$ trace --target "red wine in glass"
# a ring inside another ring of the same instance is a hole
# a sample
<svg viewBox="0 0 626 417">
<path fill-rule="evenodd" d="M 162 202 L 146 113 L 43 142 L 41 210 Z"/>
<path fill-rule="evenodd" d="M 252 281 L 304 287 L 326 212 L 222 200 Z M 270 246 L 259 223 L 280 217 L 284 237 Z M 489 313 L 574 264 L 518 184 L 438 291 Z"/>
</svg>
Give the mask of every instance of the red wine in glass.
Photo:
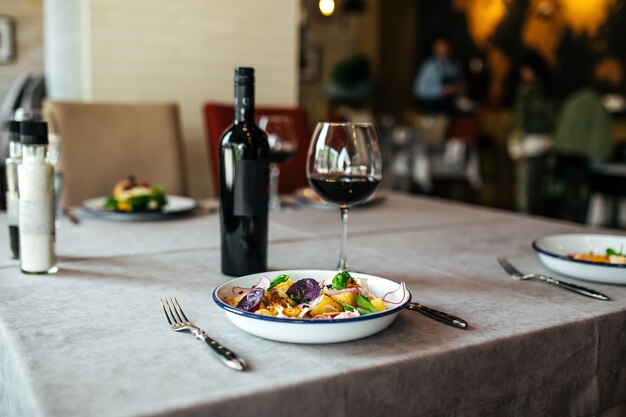
<svg viewBox="0 0 626 417">
<path fill-rule="evenodd" d="M 362 202 L 366 200 L 374 193 L 381 180 L 371 176 L 354 176 L 337 174 L 325 175 L 312 175 L 309 181 L 314 191 L 321 196 L 326 201 L 340 205 L 344 205 L 351 206 Z"/>
<path fill-rule="evenodd" d="M 273 164 L 281 165 L 285 163 L 291 159 L 296 153 L 296 149 L 294 148 L 292 149 L 275 150 L 270 149 L 270 163 L 275 163 Z"/>
</svg>

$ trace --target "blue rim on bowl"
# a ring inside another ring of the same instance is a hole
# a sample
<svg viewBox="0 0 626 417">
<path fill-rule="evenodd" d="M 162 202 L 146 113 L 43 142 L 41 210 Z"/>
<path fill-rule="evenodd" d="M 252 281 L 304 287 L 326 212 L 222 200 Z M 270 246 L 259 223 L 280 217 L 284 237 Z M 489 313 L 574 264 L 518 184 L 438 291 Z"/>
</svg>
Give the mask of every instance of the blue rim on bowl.
<svg viewBox="0 0 626 417">
<path fill-rule="evenodd" d="M 336 319 L 302 319 L 284 318 L 265 316 L 238 309 L 225 303 L 218 297 L 217 293 L 221 286 L 220 284 L 213 292 L 213 300 L 219 307 L 229 312 L 254 319 L 275 322 L 294 324 L 300 324 L 304 323 L 309 324 L 321 324 L 354 322 L 375 319 L 398 312 L 411 302 L 412 296 L 409 290 L 405 288 L 408 297 L 406 302 L 384 311 L 372 314 L 356 317 Z"/>
<path fill-rule="evenodd" d="M 552 257 L 576 263 L 591 265 L 600 267 L 617 268 L 626 268 L 626 264 L 619 264 L 603 263 L 574 259 L 567 256 L 548 251 L 540 247 L 537 243 L 539 239 L 532 242 L 532 247 L 536 252 Z"/>
</svg>

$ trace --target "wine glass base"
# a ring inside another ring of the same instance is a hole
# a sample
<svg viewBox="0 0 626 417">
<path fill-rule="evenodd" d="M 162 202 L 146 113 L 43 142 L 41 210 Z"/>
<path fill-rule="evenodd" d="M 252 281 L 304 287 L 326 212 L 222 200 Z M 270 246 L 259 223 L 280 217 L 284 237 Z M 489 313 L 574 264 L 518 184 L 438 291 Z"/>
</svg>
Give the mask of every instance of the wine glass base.
<svg viewBox="0 0 626 417">
<path fill-rule="evenodd" d="M 289 198 L 278 198 L 276 202 L 270 202 L 269 206 L 270 210 L 285 212 L 289 212 L 297 208 L 298 204 Z"/>
<path fill-rule="evenodd" d="M 280 211 L 282 208 L 283 210 L 283 205 L 279 198 L 275 198 L 275 199 L 269 201 L 269 207 L 271 210 L 275 210 Z"/>
<path fill-rule="evenodd" d="M 338 271 L 348 271 L 348 264 L 346 259 L 343 259 L 339 261 L 337 268 Z"/>
</svg>

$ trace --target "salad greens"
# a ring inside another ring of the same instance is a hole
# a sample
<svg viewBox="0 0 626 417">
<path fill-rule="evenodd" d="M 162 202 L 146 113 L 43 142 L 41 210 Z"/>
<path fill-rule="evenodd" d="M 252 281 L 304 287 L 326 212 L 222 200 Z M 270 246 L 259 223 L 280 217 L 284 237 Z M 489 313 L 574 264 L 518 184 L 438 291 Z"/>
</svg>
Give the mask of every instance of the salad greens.
<svg viewBox="0 0 626 417">
<path fill-rule="evenodd" d="M 145 211 L 151 209 L 150 205 L 151 201 L 159 209 L 160 209 L 167 204 L 167 197 L 162 187 L 158 186 L 155 186 L 150 189 L 149 193 L 135 195 L 131 195 L 123 199 L 119 199 L 112 195 L 108 197 L 105 202 L 105 208 L 110 210 L 129 211 Z"/>
<path fill-rule="evenodd" d="M 623 246 L 620 246 L 620 248 L 619 252 L 611 248 L 607 248 L 606 251 L 606 256 L 625 256 L 623 252 Z"/>
<path fill-rule="evenodd" d="M 343 271 L 335 275 L 335 276 L 332 280 L 332 287 L 337 290 L 341 290 L 345 288 L 348 282 L 348 280 L 352 278 L 348 271 Z"/>
<path fill-rule="evenodd" d="M 272 281 L 267 289 L 267 291 L 271 290 L 273 288 L 279 284 L 280 284 L 289 280 L 290 274 L 281 274 Z"/>
<path fill-rule="evenodd" d="M 360 294 L 356 296 L 356 302 L 359 308 L 365 310 L 366 310 L 370 313 L 375 313 L 379 312 L 376 309 L 368 299 Z"/>
</svg>

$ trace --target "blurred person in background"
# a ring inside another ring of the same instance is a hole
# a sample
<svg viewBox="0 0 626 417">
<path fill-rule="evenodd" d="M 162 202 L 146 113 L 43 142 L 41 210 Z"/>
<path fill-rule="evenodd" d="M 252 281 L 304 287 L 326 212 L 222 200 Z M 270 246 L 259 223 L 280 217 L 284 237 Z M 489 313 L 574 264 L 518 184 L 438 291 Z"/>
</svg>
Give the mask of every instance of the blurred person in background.
<svg viewBox="0 0 626 417">
<path fill-rule="evenodd" d="M 611 203 L 600 195 L 591 196 L 592 165 L 604 162 L 609 158 L 611 151 L 612 122 L 610 114 L 604 104 L 602 99 L 607 93 L 618 92 L 622 82 L 622 66 L 617 60 L 605 57 L 596 64 L 592 72 L 590 85 L 579 89 L 565 99 L 561 109 L 555 136 L 553 158 L 554 167 L 549 192 L 550 208 L 554 210 L 553 216 L 593 224 L 600 224 L 609 217 Z"/>
<path fill-rule="evenodd" d="M 564 101 L 555 137 L 554 147 L 556 152 L 586 157 L 593 162 L 601 162 L 606 160 L 610 154 L 611 142 L 611 118 L 601 99 L 602 95 L 610 93 L 622 84 L 623 74 L 621 66 L 606 66 L 610 61 L 602 60 L 595 67 L 592 74 L 592 82 L 590 86 L 582 88 L 571 95 Z M 607 67 L 614 70 L 607 71 Z"/>
<path fill-rule="evenodd" d="M 451 115 L 455 109 L 455 100 L 460 90 L 462 79 L 462 75 L 461 66 L 452 56 L 450 43 L 446 37 L 438 37 L 433 44 L 433 56 L 425 60 L 420 69 L 414 81 L 413 90 L 415 96 L 419 101 L 425 114 L 436 114 Z"/>
<path fill-rule="evenodd" d="M 520 83 L 517 89 L 514 104 L 512 133 L 508 145 L 509 155 L 515 163 L 515 204 L 518 211 L 535 214 L 540 214 L 542 210 L 541 204 L 543 200 L 542 179 L 546 170 L 547 155 L 552 146 L 553 118 L 553 105 L 547 94 L 551 77 L 550 69 L 542 58 L 535 51 L 527 51 L 520 71 Z"/>
<path fill-rule="evenodd" d="M 460 64 L 452 57 L 451 46 L 447 38 L 440 36 L 433 43 L 433 56 L 424 61 L 415 78 L 413 85 L 413 93 L 420 103 L 422 112 L 417 126 L 419 139 L 427 148 L 430 153 L 441 153 L 443 149 L 451 117 L 455 111 L 456 98 L 460 91 L 462 82 L 462 73 Z"/>
</svg>

